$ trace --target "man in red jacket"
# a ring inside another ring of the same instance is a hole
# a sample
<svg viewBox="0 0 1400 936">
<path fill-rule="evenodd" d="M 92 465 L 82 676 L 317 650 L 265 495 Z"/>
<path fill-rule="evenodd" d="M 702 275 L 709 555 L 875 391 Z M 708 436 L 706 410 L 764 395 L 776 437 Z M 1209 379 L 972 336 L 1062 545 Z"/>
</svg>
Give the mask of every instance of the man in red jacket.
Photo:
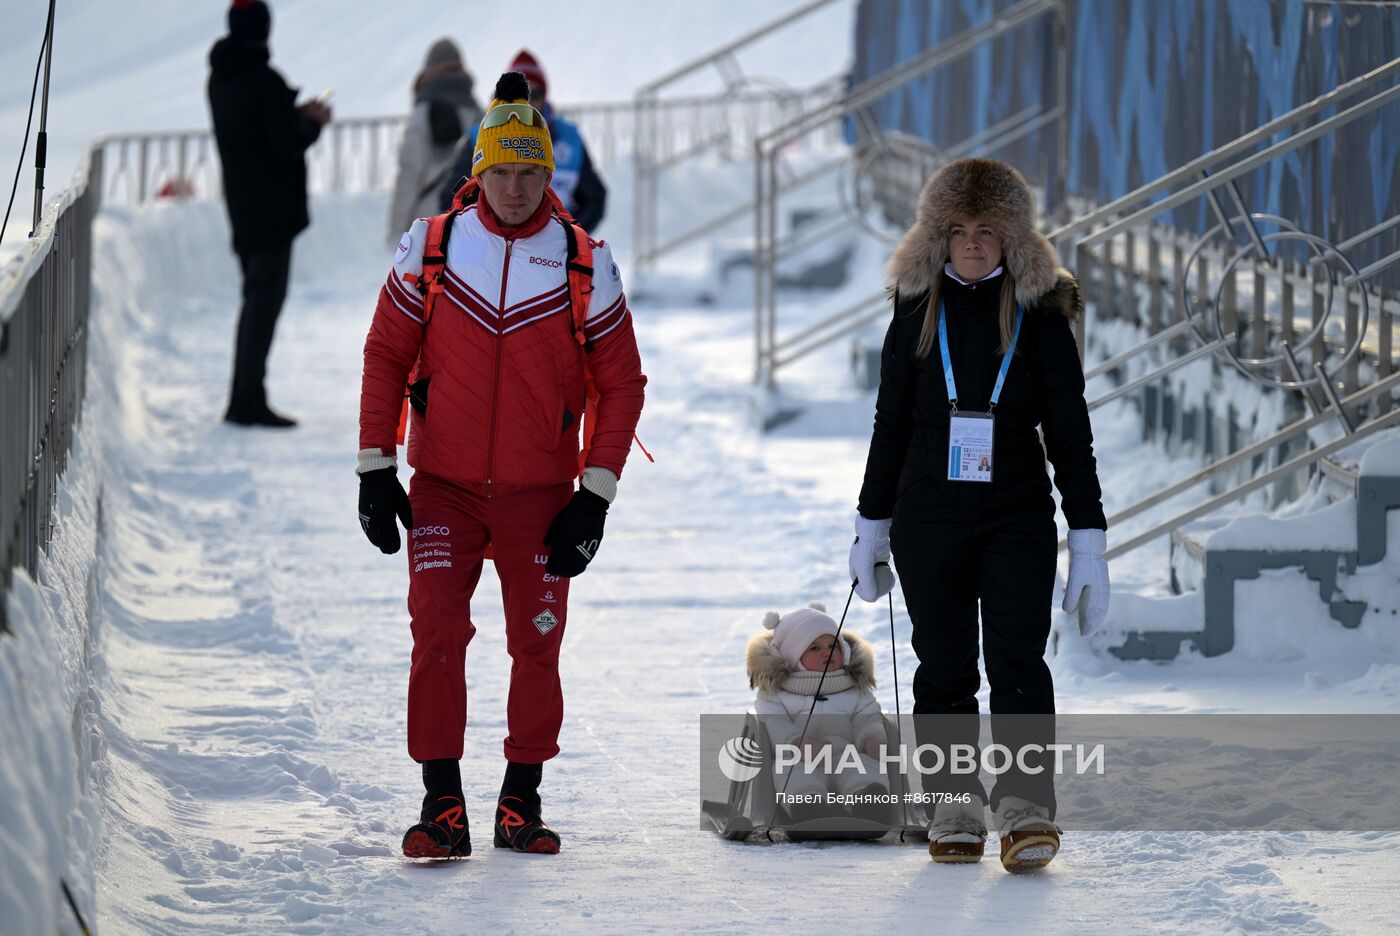
<svg viewBox="0 0 1400 936">
<path fill-rule="evenodd" d="M 402 238 L 389 278 L 381 290 L 364 353 L 358 464 L 361 524 L 370 540 L 387 554 L 400 549 L 396 515 L 407 529 L 413 646 L 408 698 L 408 752 L 422 767 L 426 792 L 420 821 L 404 837 L 404 854 L 413 857 L 456 857 L 471 853 L 459 768 L 466 720 L 465 653 L 475 631 L 468 608 L 489 544 L 502 586 L 511 674 L 504 750 L 507 764 L 494 824 L 494 845 L 535 853 L 557 853 L 560 839 L 542 820 L 538 790 L 544 761 L 556 755 L 563 708 L 557 660 L 566 622 L 569 577 L 582 573 L 596 552 L 642 407 L 645 382 L 620 276 L 607 245 L 594 241 L 585 346 L 576 339 L 566 270 L 567 230 L 546 195 L 554 167 L 550 136 L 543 117 L 528 104 L 524 76 L 507 72 L 481 125 L 472 164 L 480 198 L 453 220 L 446 251 L 445 291 L 437 296 L 429 319 L 415 283 L 421 274 L 428 221 L 420 218 Z M 413 374 L 407 462 L 415 468 L 409 495 L 396 478 L 395 443 L 409 374 Z M 579 427 L 585 401 L 585 356 L 598 396 L 592 441 L 578 490 Z"/>
</svg>

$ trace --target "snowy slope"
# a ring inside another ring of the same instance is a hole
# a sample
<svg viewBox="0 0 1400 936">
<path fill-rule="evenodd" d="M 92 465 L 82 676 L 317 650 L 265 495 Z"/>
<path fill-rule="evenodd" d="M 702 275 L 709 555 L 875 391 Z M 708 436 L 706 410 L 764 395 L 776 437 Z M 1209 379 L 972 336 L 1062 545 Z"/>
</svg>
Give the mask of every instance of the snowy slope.
<svg viewBox="0 0 1400 936">
<path fill-rule="evenodd" d="M 625 0 L 580 2 L 537 0 L 529 5 L 360 0 L 273 0 L 273 64 L 308 96 L 334 86 L 333 107 L 343 117 L 401 113 L 410 105 L 410 84 L 430 43 L 444 34 L 458 41 L 482 99 L 519 48 L 530 47 L 549 74 L 551 98 L 562 103 L 629 100 L 638 87 L 796 6 L 797 2 L 746 3 L 741 0 L 706 0 L 702 6 Z M 100 134 L 195 128 L 209 125 L 204 91 L 208 49 L 224 31 L 225 2 L 178 3 L 173 0 L 64 0 L 57 7 L 49 118 L 49 191 L 64 187 L 90 141 Z M 801 88 L 837 73 L 849 61 L 854 3 L 836 3 L 739 56 L 745 70 Z M 44 29 L 46 3 L 4 0 L 0 44 L 0 170 L 7 192 L 19 154 L 36 60 Z M 6 242 L 27 232 L 33 181 L 33 137 Z M 695 82 L 677 87 L 674 92 L 718 93 L 724 86 L 711 68 Z"/>
<path fill-rule="evenodd" d="M 561 756 L 546 766 L 546 812 L 566 841 L 553 861 L 493 851 L 484 830 L 500 772 L 506 670 L 499 599 L 488 572 L 473 608 L 481 628 L 469 656 L 471 722 L 464 771 L 478 854 L 449 867 L 418 867 L 395 856 L 398 837 L 420 798 L 416 768 L 403 752 L 403 696 L 408 650 L 402 555 L 387 559 L 364 542 L 353 513 L 358 357 L 383 265 L 374 238 L 379 201 L 318 201 L 318 224 L 298 243 L 297 276 L 272 361 L 272 398 L 305 421 L 293 435 L 234 431 L 219 424 L 236 285 L 218 206 L 199 204 L 110 213 L 99 222 L 97 329 L 116 360 L 105 413 L 108 434 L 96 779 L 105 818 L 96 900 L 103 932 L 380 932 L 393 929 L 732 932 L 824 923 L 831 909 L 811 894 L 836 887 L 866 930 L 914 933 L 943 918 L 948 932 L 971 932 L 1013 917 L 1035 932 L 1107 931 L 1124 922 L 1161 932 L 1385 932 L 1395 901 L 1374 868 L 1400 851 L 1400 835 L 1318 834 L 1070 834 L 1056 865 L 1034 880 L 1009 878 L 992 860 L 973 868 L 932 867 L 921 845 L 743 846 L 698 831 L 696 744 L 699 713 L 741 710 L 753 700 L 742 671 L 743 646 L 766 610 L 841 599 L 849 518 L 866 441 L 860 434 L 795 428 L 772 438 L 754 433 L 745 416 L 750 317 L 746 307 L 637 306 L 638 333 L 651 382 L 641 432 L 659 461 L 630 463 L 597 567 L 577 582 L 563 664 L 567 704 Z M 1398 711 L 1400 657 L 1362 638 L 1318 661 L 1192 660 L 1169 667 L 1107 662 L 1068 640 L 1054 663 L 1062 711 Z M 892 710 L 887 637 L 878 609 L 856 605 L 850 622 L 881 645 L 881 701 Z M 904 616 L 897 604 L 903 700 L 913 668 Z M 807 382 L 840 393 L 832 362 L 814 362 Z"/>
</svg>

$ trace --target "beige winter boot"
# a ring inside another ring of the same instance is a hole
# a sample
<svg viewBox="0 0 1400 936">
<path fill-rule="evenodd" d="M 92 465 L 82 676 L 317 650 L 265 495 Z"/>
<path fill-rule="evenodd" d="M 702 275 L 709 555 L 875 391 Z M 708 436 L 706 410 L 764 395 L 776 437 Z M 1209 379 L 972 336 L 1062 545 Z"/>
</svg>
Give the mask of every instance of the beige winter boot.
<svg viewBox="0 0 1400 936">
<path fill-rule="evenodd" d="M 1003 867 L 1010 873 L 1019 873 L 1043 868 L 1055 857 L 1060 845 L 1060 829 L 1049 819 L 1049 810 L 1020 797 L 1008 796 L 1001 800 L 995 815 L 996 824 L 1001 840 L 1001 859 Z"/>
<path fill-rule="evenodd" d="M 987 832 L 985 820 L 985 806 L 980 798 L 973 797 L 969 803 L 945 802 L 937 804 L 929 829 L 929 850 L 932 860 L 941 863 L 977 863 L 983 857 Z"/>
</svg>

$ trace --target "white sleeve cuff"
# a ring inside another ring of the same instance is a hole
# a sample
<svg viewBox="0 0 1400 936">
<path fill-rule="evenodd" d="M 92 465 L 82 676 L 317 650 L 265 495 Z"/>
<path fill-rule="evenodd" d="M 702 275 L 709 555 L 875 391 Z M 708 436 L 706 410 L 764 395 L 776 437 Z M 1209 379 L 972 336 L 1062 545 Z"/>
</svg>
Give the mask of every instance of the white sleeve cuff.
<svg viewBox="0 0 1400 936">
<path fill-rule="evenodd" d="M 386 468 L 396 468 L 396 457 L 391 455 L 387 456 L 382 454 L 381 450 L 376 447 L 359 451 L 357 458 L 356 474 L 360 475 L 370 471 Z"/>
<path fill-rule="evenodd" d="M 1097 529 L 1084 529 L 1082 530 L 1070 530 L 1067 537 L 1069 549 L 1072 554 L 1102 555 L 1106 550 L 1106 531 Z"/>
<path fill-rule="evenodd" d="M 618 481 L 617 475 L 605 468 L 592 466 L 584 469 L 581 480 L 581 488 L 589 491 L 602 498 L 610 504 L 615 500 Z"/>
</svg>

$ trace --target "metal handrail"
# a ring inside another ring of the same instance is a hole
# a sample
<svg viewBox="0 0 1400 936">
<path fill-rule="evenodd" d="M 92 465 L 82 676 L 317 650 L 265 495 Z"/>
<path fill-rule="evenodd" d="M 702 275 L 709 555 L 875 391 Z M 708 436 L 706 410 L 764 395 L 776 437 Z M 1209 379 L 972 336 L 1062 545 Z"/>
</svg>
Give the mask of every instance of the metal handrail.
<svg viewBox="0 0 1400 936">
<path fill-rule="evenodd" d="M 1127 381 L 1099 397 L 1087 403 L 1087 409 L 1091 412 L 1103 405 L 1125 395 L 1201 358 L 1206 357 L 1236 337 L 1233 332 L 1199 346 L 1136 378 Z"/>
<path fill-rule="evenodd" d="M 1365 437 L 1400 423 L 1400 408 L 1383 414 L 1328 443 L 1300 454 L 1282 464 L 1143 532 L 1105 551 L 1105 559 L 1112 559 L 1127 553 L 1170 532 L 1177 527 L 1212 512 L 1225 504 L 1244 496 L 1342 449 Z"/>
<path fill-rule="evenodd" d="M 756 201 L 749 199 L 731 207 L 720 214 L 703 220 L 675 234 L 643 253 L 639 252 L 638 258 L 644 262 L 671 252 L 701 236 L 718 231 L 754 212 Z M 810 183 L 820 177 L 838 169 L 846 163 L 844 158 L 824 161 L 811 169 L 787 181 L 786 187 L 794 189 Z"/>
<path fill-rule="evenodd" d="M 1142 352 L 1167 342 L 1185 333 L 1194 331 L 1195 323 L 1188 319 L 1184 319 L 1133 346 L 1107 359 L 1084 372 L 1084 378 L 1086 382 L 1120 367 L 1136 357 Z"/>
<path fill-rule="evenodd" d="M 662 88 L 719 61 L 731 59 L 734 53 L 757 40 L 777 32 L 817 10 L 843 0 L 812 0 L 808 3 L 767 22 L 715 49 L 663 75 L 644 86 L 638 91 L 637 96 L 656 96 Z"/>
<path fill-rule="evenodd" d="M 883 301 L 866 309 L 867 303 L 857 303 L 815 324 L 797 335 L 788 337 L 775 348 L 773 358 L 776 366 L 784 366 L 797 360 L 887 314 L 887 309 Z M 832 327 L 839 324 L 841 328 L 831 331 Z"/>
<path fill-rule="evenodd" d="M 805 3 L 656 78 L 638 90 L 632 103 L 634 121 L 641 139 L 633 150 L 633 203 L 632 260 L 635 270 L 645 269 L 664 255 L 704 235 L 727 225 L 750 210 L 749 204 L 736 206 L 678 233 L 662 234 L 660 230 L 659 193 L 661 175 L 685 161 L 707 150 L 697 145 L 688 152 L 662 159 L 651 139 L 655 134 L 641 132 L 642 126 L 654 124 L 657 110 L 667 99 L 660 98 L 663 89 L 710 66 L 719 71 L 728 95 L 745 80 L 735 54 L 757 41 L 771 36 L 839 0 L 810 0 Z M 843 75 L 801 93 L 797 100 L 805 107 L 802 97 L 829 97 L 828 89 L 845 80 Z M 730 142 L 729 133 L 715 134 L 713 145 Z"/>
<path fill-rule="evenodd" d="M 1293 422 L 1264 439 L 1255 442 L 1198 470 L 1185 478 L 1158 491 L 1120 510 L 1107 519 L 1110 528 L 1186 491 L 1203 481 L 1213 478 L 1227 470 L 1276 448 L 1335 418 L 1336 414 L 1331 410 L 1324 410 Z M 1400 374 L 1394 374 L 1351 395 L 1341 401 L 1343 409 L 1357 406 L 1400 388 Z"/>
</svg>

